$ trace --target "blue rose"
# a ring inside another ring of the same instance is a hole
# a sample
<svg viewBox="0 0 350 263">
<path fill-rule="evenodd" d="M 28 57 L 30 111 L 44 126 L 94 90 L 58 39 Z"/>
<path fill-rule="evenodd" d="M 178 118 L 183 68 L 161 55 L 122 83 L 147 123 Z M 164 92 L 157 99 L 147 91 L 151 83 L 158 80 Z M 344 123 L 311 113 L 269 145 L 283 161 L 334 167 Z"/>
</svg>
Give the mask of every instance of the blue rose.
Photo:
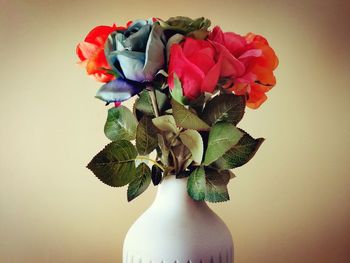
<svg viewBox="0 0 350 263">
<path fill-rule="evenodd" d="M 123 101 L 138 93 L 145 87 L 147 83 L 151 82 L 159 71 L 164 68 L 165 60 L 165 55 L 166 39 L 164 34 L 164 30 L 158 23 L 151 20 L 136 20 L 125 30 L 119 30 L 110 34 L 105 45 L 105 53 L 107 60 L 113 71 L 118 74 L 118 78 L 104 85 L 98 92 L 97 97 L 107 102 Z M 108 92 L 108 96 L 105 96 L 105 91 Z"/>
</svg>

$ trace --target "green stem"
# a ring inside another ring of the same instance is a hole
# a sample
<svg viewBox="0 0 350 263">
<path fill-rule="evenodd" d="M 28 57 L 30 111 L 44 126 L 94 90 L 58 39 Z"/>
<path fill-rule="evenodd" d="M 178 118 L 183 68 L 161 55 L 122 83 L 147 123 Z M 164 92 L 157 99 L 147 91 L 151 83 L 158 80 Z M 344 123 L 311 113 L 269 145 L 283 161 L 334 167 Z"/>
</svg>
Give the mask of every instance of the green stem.
<svg viewBox="0 0 350 263">
<path fill-rule="evenodd" d="M 152 105 L 155 115 L 155 117 L 159 117 L 160 116 L 159 109 L 156 97 L 155 89 L 153 87 L 149 86 L 148 88 L 150 97 L 151 99 Z"/>
<path fill-rule="evenodd" d="M 179 136 L 180 134 L 183 130 L 183 128 L 179 128 L 179 132 L 172 137 L 170 145 L 171 147 L 175 141 Z"/>
<path fill-rule="evenodd" d="M 143 160 L 147 160 L 151 162 L 158 167 L 163 171 L 165 171 L 165 168 L 156 161 L 147 157 L 143 156 L 137 156 L 136 159 Z"/>
<path fill-rule="evenodd" d="M 168 151 L 170 152 L 173 159 L 175 173 L 179 172 L 178 171 L 178 161 L 173 151 L 172 150 Z"/>
<path fill-rule="evenodd" d="M 151 100 L 152 105 L 155 115 L 155 117 L 159 117 L 160 115 L 159 108 L 156 97 L 156 93 L 154 87 L 150 86 L 148 86 L 149 93 Z M 170 147 L 169 152 L 171 153 L 175 166 L 175 170 L 177 170 L 177 160 L 175 155 L 171 149 Z M 153 161 L 154 160 L 147 159 L 152 162 L 164 171 L 165 171 L 165 168 L 158 163 Z M 162 136 L 165 141 L 167 141 L 166 140 L 161 132 L 160 136 L 161 135 Z"/>
</svg>

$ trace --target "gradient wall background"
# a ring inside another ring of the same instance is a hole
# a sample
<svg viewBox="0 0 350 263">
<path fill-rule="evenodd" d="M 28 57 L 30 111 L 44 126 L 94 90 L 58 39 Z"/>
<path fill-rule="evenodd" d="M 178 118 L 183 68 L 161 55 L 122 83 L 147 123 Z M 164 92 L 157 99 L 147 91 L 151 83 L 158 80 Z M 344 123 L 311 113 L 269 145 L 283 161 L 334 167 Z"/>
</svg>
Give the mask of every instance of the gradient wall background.
<svg viewBox="0 0 350 263">
<path fill-rule="evenodd" d="M 270 100 L 257 111 L 249 110 L 240 126 L 256 136 L 267 137 L 266 142 L 251 163 L 235 171 L 238 177 L 230 183 L 231 202 L 211 206 L 227 223 L 235 239 L 235 263 L 346 263 L 350 262 L 350 134 L 349 101 L 350 39 L 349 24 L 350 3 L 346 0 L 305 1 L 285 0 L 253 1 L 205 0 L 189 1 L 181 0 L 169 2 L 157 0 L 141 1 L 38 1 L 0 0 L 0 73 L 1 77 L 0 132 L 0 262 L 120 262 L 123 237 L 131 223 L 151 204 L 156 191 L 152 187 L 140 198 L 129 204 L 126 200 L 126 189 L 112 189 L 99 182 L 84 166 L 108 142 L 102 132 L 107 110 L 93 95 L 100 85 L 87 77 L 84 71 L 76 65 L 75 46 L 93 26 L 101 24 L 123 23 L 132 19 L 152 16 L 165 18 L 176 15 L 185 15 L 193 17 L 206 16 L 225 30 L 231 30 L 242 34 L 251 31 L 265 35 L 280 57 L 280 65 L 276 73 L 279 84 L 269 93 Z"/>
</svg>

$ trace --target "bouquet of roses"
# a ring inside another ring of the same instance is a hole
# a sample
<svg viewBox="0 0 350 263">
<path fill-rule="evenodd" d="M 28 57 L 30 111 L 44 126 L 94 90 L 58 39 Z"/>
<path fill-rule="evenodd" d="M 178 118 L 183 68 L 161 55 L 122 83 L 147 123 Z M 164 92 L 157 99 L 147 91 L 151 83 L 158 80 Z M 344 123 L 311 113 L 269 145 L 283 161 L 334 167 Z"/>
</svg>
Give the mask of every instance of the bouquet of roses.
<svg viewBox="0 0 350 263">
<path fill-rule="evenodd" d="M 264 140 L 263 138 L 255 139 L 237 126 L 244 114 L 246 106 L 256 110 L 267 98 L 266 94 L 276 83 L 273 71 L 278 66 L 278 60 L 273 50 L 264 37 L 250 33 L 244 36 L 231 32 L 224 32 L 217 26 L 210 30 L 210 20 L 204 18 L 192 19 L 185 17 L 174 17 L 165 21 L 157 18 L 130 22 L 125 26 L 96 26 L 77 47 L 77 53 L 88 74 L 104 84 L 97 92 L 96 98 L 114 106 L 109 109 L 104 129 L 105 136 L 112 141 L 90 161 L 87 167 L 105 184 L 115 187 L 128 185 L 128 201 L 132 200 L 146 190 L 150 183 L 157 185 L 167 176 L 188 177 L 187 185 L 188 193 L 194 200 L 205 200 L 211 202 L 225 201 L 229 199 L 227 184 L 234 175 L 231 169 L 244 165 L 252 158 Z M 135 95 L 136 99 L 132 111 L 121 104 Z"/>
</svg>

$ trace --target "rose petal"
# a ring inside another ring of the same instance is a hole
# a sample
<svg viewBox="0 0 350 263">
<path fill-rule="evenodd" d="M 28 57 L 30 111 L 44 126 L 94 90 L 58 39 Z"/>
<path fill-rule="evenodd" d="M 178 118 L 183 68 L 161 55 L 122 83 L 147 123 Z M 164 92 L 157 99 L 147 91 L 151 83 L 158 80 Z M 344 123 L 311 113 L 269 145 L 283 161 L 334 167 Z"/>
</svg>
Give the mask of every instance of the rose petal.
<svg viewBox="0 0 350 263">
<path fill-rule="evenodd" d="M 215 26 L 209 36 L 208 39 L 217 43 L 224 45 L 225 43 L 224 34 L 219 26 Z"/>
<path fill-rule="evenodd" d="M 261 58 L 257 59 L 257 63 L 264 67 L 268 68 L 272 70 L 273 70 L 277 67 L 279 62 L 277 57 L 273 49 L 269 46 L 263 46 L 265 47 L 261 47 L 262 53 L 262 54 Z"/>
<path fill-rule="evenodd" d="M 204 75 L 202 71 L 195 65 L 190 62 L 184 55 L 180 44 L 173 44 L 171 47 L 169 67 L 169 76 L 168 81 L 170 89 L 172 89 L 174 85 L 173 78 L 173 74 L 176 73 L 180 80 L 182 84 L 182 88 L 184 93 L 184 96 L 191 100 L 197 98 L 201 93 L 201 85 L 203 78 L 204 80 Z"/>
<path fill-rule="evenodd" d="M 137 94 L 142 90 L 142 86 L 138 83 L 133 82 L 129 81 L 120 78 L 109 82 L 102 86 L 98 91 L 95 97 L 109 103 L 114 102 L 121 102 L 126 100 Z"/>
<path fill-rule="evenodd" d="M 240 60 L 246 58 L 254 57 L 258 57 L 262 56 L 262 50 L 260 49 L 253 49 L 249 50 L 245 52 L 241 55 L 239 57 Z"/>
<path fill-rule="evenodd" d="M 219 60 L 221 60 L 221 72 L 220 76 L 223 77 L 238 77 L 243 75 L 245 71 L 245 67 L 243 63 L 236 58 L 222 45 L 215 42 L 212 42 L 213 44 L 217 49 L 220 55 Z"/>
<path fill-rule="evenodd" d="M 250 92 L 250 83 L 246 82 L 235 82 L 234 86 L 233 87 L 228 90 L 230 90 L 234 92 L 234 94 L 239 95 L 244 95 Z"/>
<path fill-rule="evenodd" d="M 255 82 L 257 76 L 250 72 L 241 77 L 234 80 L 234 84 L 233 87 L 230 87 L 229 90 L 234 92 L 237 95 L 245 95 L 245 94 L 250 92 L 251 90 L 250 84 Z"/>
<path fill-rule="evenodd" d="M 201 49 L 194 53 L 192 56 L 188 57 L 187 57 L 189 61 L 196 65 L 202 70 L 204 74 L 207 74 L 210 69 L 216 64 L 214 60 L 215 50 L 213 47 L 211 48 L 207 48 Z"/>
<path fill-rule="evenodd" d="M 100 82 L 102 82 L 106 83 L 111 81 L 115 79 L 115 76 L 110 74 L 106 74 L 105 72 L 101 71 L 99 72 L 97 72 L 91 75 L 94 79 Z"/>
<path fill-rule="evenodd" d="M 229 52 L 235 56 L 237 56 L 240 51 L 245 47 L 246 41 L 243 37 L 239 35 L 232 32 L 225 32 L 224 35 L 224 45 L 229 51 Z"/>
<path fill-rule="evenodd" d="M 93 56 L 94 56 L 95 52 L 100 48 L 97 45 L 86 42 L 82 42 L 77 45 L 76 52 L 81 61 L 85 60 Z"/>
<path fill-rule="evenodd" d="M 201 89 L 202 92 L 206 92 L 213 93 L 215 89 L 219 79 L 221 70 L 222 62 L 220 59 L 207 73 L 204 78 L 202 82 Z"/>
<path fill-rule="evenodd" d="M 165 60 L 165 53 L 164 55 L 165 44 L 164 46 L 165 40 L 164 31 L 162 27 L 155 23 L 152 28 L 151 32 L 149 36 L 145 52 L 145 63 L 143 69 L 144 81 L 152 81 L 157 73 L 160 69 L 164 68 Z"/>
<path fill-rule="evenodd" d="M 207 41 L 192 39 L 194 38 L 187 37 L 183 43 L 182 44 L 183 54 L 184 52 L 185 57 L 189 57 L 199 50 L 211 46 Z"/>
<path fill-rule="evenodd" d="M 247 106 L 252 109 L 256 109 L 260 107 L 265 100 L 266 102 L 267 97 L 265 93 L 264 92 L 260 92 L 257 90 L 255 85 L 253 84 L 251 87 L 251 91 L 249 94 L 247 102 Z"/>
<path fill-rule="evenodd" d="M 257 81 L 266 86 L 273 86 L 276 84 L 276 80 L 272 70 L 268 69 L 269 68 L 262 67 L 259 65 L 254 65 L 251 70 L 251 72 L 257 76 Z"/>
<path fill-rule="evenodd" d="M 112 27 L 108 26 L 98 26 L 92 29 L 88 34 L 85 39 L 85 42 L 88 42 L 94 44 L 98 46 L 103 45 L 109 34 L 117 29 L 117 28 L 114 24 Z"/>
<path fill-rule="evenodd" d="M 123 50 L 125 51 L 115 51 L 116 57 L 118 60 L 121 68 L 122 68 L 125 78 L 131 80 L 139 82 L 141 82 L 145 80 L 145 76 L 143 70 L 144 65 L 145 61 L 145 54 L 141 52 L 137 52 L 129 51 Z"/>
<path fill-rule="evenodd" d="M 118 43 L 124 40 L 125 38 L 123 35 L 117 32 L 112 32 L 109 36 L 105 44 L 104 50 L 106 59 L 107 59 L 109 65 L 113 70 L 117 72 L 119 76 L 125 77 L 122 70 L 119 62 L 117 58 L 118 53 L 116 51 L 115 52 L 117 43 Z"/>
<path fill-rule="evenodd" d="M 109 68 L 109 66 L 106 59 L 104 55 L 104 51 L 101 49 L 100 49 L 91 57 L 88 60 L 86 65 L 86 69 L 88 74 L 93 74 L 100 71 L 105 72 L 103 69 L 104 68 Z"/>
<path fill-rule="evenodd" d="M 146 49 L 148 38 L 151 31 L 151 25 L 146 25 L 142 27 L 137 31 L 138 32 L 133 33 L 128 37 L 125 39 L 123 44 L 124 48 L 130 51 L 133 51 L 144 52 Z"/>
<path fill-rule="evenodd" d="M 127 24 L 128 28 L 128 29 L 124 32 L 126 36 L 127 37 L 133 33 L 138 31 L 144 26 L 150 24 L 154 23 L 153 22 L 149 20 L 139 19 Z"/>
<path fill-rule="evenodd" d="M 201 91 L 204 92 L 206 92 L 213 93 L 216 87 L 220 75 L 221 67 L 220 63 L 218 63 L 213 67 L 212 67 L 203 80 L 202 83 Z"/>
</svg>

